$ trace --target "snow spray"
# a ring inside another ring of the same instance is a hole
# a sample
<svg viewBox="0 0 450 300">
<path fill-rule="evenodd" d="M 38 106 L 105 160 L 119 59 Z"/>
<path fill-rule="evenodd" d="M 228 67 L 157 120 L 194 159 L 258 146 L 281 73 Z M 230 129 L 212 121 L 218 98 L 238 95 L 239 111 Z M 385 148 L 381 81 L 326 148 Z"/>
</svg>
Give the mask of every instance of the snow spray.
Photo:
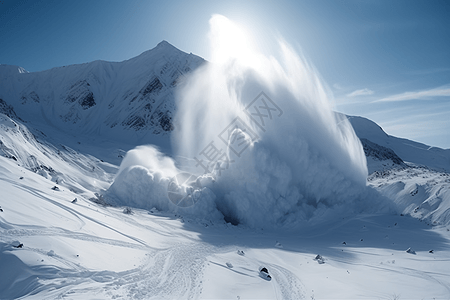
<svg viewBox="0 0 450 300">
<path fill-rule="evenodd" d="M 220 220 L 252 227 L 294 227 L 308 220 L 324 220 L 333 215 L 378 209 L 373 192 L 366 185 L 367 170 L 366 161 L 362 146 L 345 116 L 333 112 L 330 103 L 332 96 L 311 64 L 280 38 L 277 42 L 280 50 L 276 57 L 264 55 L 255 50 L 244 30 L 223 16 L 215 15 L 210 20 L 211 61 L 194 70 L 180 85 L 176 93 L 177 111 L 174 120 L 175 130 L 172 134 L 172 142 L 176 160 L 175 164 L 156 151 L 150 151 L 154 158 L 146 160 L 148 166 L 134 165 L 134 156 L 139 160 L 140 152 L 132 153 L 131 164 L 125 164 L 109 190 L 118 204 L 170 211 L 187 216 Z"/>
<path fill-rule="evenodd" d="M 215 15 L 210 19 L 211 62 L 196 70 L 186 81 L 178 93 L 176 122 L 173 142 L 176 153 L 183 163 L 181 168 L 197 175 L 206 174 L 214 177 L 215 183 L 211 188 L 217 197 L 216 204 L 220 211 L 231 221 L 258 226 L 260 217 L 265 222 L 276 223 L 289 219 L 289 215 L 302 211 L 305 217 L 308 211 L 317 210 L 320 203 L 328 207 L 340 202 L 351 201 L 366 183 L 367 169 L 365 156 L 360 142 L 346 118 L 333 112 L 330 103 L 331 97 L 314 68 L 303 56 L 298 54 L 284 40 L 278 40 L 281 60 L 265 56 L 254 49 L 244 31 L 231 21 L 221 15 Z"/>
</svg>

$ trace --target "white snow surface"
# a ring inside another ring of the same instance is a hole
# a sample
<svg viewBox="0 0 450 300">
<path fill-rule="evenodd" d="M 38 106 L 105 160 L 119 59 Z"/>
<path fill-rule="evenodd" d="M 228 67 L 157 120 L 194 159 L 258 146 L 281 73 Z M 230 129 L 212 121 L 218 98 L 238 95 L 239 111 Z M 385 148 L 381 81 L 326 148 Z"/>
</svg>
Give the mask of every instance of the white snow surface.
<svg viewBox="0 0 450 300">
<path fill-rule="evenodd" d="M 422 167 L 410 166 L 412 167 L 390 169 L 385 171 L 375 172 L 368 177 L 369 184 L 377 188 L 382 194 L 395 202 L 399 211 L 403 214 L 407 214 L 433 224 L 450 224 L 450 174 L 435 171 L 426 167 Z"/>
<path fill-rule="evenodd" d="M 35 137 L 24 124 L 18 121 L 14 121 L 5 115 L 0 113 L 0 155 L 12 159 L 20 166 L 37 173 L 51 181 L 57 184 L 62 184 L 69 189 L 78 193 L 86 193 L 92 195 L 93 192 L 98 192 L 107 188 L 113 177 L 109 172 L 113 172 L 117 170 L 117 166 L 102 161 L 88 154 L 83 154 L 66 146 L 62 145 L 58 147 L 44 141 L 40 142 Z M 46 138 L 43 133 L 37 131 L 41 138 Z"/>
<path fill-rule="evenodd" d="M 161 212 L 155 209 L 143 210 L 132 208 L 132 214 L 124 214 L 121 208 L 107 207 L 94 203 L 62 186 L 60 191 L 52 190 L 53 182 L 16 164 L 13 160 L 0 157 L 1 212 L 0 219 L 0 299 L 279 299 L 447 299 L 450 292 L 450 237 L 449 226 L 431 226 L 410 217 L 390 214 L 360 214 L 320 223 L 306 223 L 295 231 L 250 229 L 244 226 L 233 226 L 228 223 L 183 217 L 175 213 Z M 266 267 L 273 280 L 267 281 L 259 276 L 260 267 Z M 323 257 L 323 265 L 313 259 L 319 254 Z M 414 249 L 415 254 L 407 253 L 408 248 Z M 79 201 L 71 203 L 76 196 Z"/>
</svg>

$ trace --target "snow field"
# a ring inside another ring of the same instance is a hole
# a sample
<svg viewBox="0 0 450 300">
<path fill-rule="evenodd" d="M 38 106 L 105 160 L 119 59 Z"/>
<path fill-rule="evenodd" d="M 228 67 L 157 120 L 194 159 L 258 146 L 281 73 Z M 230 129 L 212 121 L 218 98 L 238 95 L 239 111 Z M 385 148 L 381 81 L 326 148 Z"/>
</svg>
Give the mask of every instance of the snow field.
<svg viewBox="0 0 450 300">
<path fill-rule="evenodd" d="M 398 168 L 375 173 L 371 174 L 368 179 L 368 183 L 379 191 L 383 195 L 393 201 L 397 207 L 398 213 L 409 214 L 428 223 L 435 225 L 448 225 L 450 221 L 450 174 L 436 171 L 425 167 L 411 165 L 407 168 Z"/>
<path fill-rule="evenodd" d="M 447 299 L 450 292 L 450 252 L 448 248 L 450 233 L 445 226 L 430 226 L 411 217 L 395 215 L 362 215 L 326 222 L 306 222 L 297 231 L 252 229 L 242 225 L 236 227 L 223 222 L 213 222 L 150 209 L 149 211 L 132 208 L 133 214 L 127 215 L 122 212 L 123 208 L 104 207 L 91 202 L 62 187 L 60 191 L 51 190 L 54 183 L 19 166 L 9 159 L 1 158 L 0 179 L 2 190 L 1 206 L 4 211 L 0 213 L 1 235 L 0 269 L 9 271 L 1 273 L 0 298 L 53 299 L 61 297 L 68 299 L 239 299 L 350 299 L 393 299 L 396 295 L 403 299 Z M 270 282 L 259 277 L 260 267 L 266 267 L 272 277 Z M 325 262 L 321 265 L 313 259 L 319 253 Z M 409 247 L 415 251 L 416 255 L 405 252 Z M 14 248 L 18 242 L 23 243 L 23 248 Z M 237 250 L 243 250 L 245 255 L 238 255 Z M 70 203 L 77 196 L 77 203 Z"/>
</svg>

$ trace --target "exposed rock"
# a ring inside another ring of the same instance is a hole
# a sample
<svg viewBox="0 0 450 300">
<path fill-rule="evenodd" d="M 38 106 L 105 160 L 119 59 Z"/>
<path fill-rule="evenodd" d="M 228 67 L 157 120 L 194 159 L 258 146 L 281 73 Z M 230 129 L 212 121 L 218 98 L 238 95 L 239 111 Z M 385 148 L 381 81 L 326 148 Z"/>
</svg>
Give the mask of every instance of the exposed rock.
<svg viewBox="0 0 450 300">
<path fill-rule="evenodd" d="M 7 104 L 4 100 L 0 98 L 0 113 L 1 113 L 7 116 L 12 119 L 21 120 L 16 114 L 14 110 L 13 106 Z"/>
<path fill-rule="evenodd" d="M 405 166 L 405 164 L 401 158 L 397 156 L 393 150 L 379 145 L 370 141 L 366 139 L 362 138 L 361 141 L 366 157 L 371 157 L 377 160 L 390 160 L 395 164 L 399 165 L 400 166 Z"/>
</svg>

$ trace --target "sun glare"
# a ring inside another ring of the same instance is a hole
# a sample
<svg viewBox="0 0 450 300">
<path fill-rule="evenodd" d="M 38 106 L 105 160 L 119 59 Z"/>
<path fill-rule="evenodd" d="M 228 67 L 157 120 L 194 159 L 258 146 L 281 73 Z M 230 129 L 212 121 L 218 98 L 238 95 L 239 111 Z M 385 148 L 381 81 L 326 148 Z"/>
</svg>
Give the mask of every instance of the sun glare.
<svg viewBox="0 0 450 300">
<path fill-rule="evenodd" d="M 252 55 L 251 35 L 241 26 L 221 15 L 214 15 L 210 20 L 211 31 L 210 36 L 211 47 L 212 51 L 211 58 L 212 62 L 219 64 L 223 64 L 229 61 L 237 59 L 243 62 L 247 62 L 251 61 Z"/>
</svg>

